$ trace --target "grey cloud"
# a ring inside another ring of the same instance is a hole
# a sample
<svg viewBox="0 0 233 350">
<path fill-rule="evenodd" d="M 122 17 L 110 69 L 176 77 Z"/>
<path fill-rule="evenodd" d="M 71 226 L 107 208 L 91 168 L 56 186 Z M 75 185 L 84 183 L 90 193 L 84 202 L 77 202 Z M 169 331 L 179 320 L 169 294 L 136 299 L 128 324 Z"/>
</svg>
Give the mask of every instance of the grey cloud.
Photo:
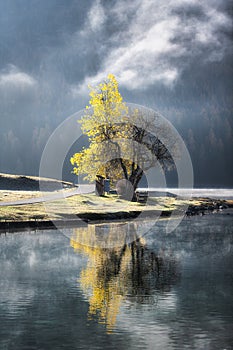
<svg viewBox="0 0 233 350">
<path fill-rule="evenodd" d="M 109 19 L 115 20 L 121 25 L 117 31 L 111 35 L 110 50 L 106 50 L 101 61 L 101 65 L 94 75 L 88 74 L 80 86 L 80 92 L 86 92 L 85 87 L 88 81 L 96 82 L 103 79 L 109 72 L 115 73 L 121 84 L 125 85 L 128 89 L 146 87 L 158 83 L 171 84 L 175 82 L 180 75 L 184 66 L 192 64 L 193 59 L 198 60 L 203 64 L 207 61 L 220 61 L 230 46 L 229 38 L 226 34 L 231 28 L 231 21 L 227 13 L 218 8 L 218 3 L 211 4 L 207 2 L 201 3 L 183 1 L 169 1 L 165 6 L 163 1 L 152 2 L 148 0 L 141 2 L 118 1 L 108 12 Z"/>
<path fill-rule="evenodd" d="M 25 89 L 34 87 L 36 85 L 36 81 L 33 77 L 26 73 L 18 70 L 14 65 L 9 65 L 6 69 L 1 72 L 0 73 L 0 87 L 4 88 L 10 88 L 12 87 L 21 89 Z"/>
<path fill-rule="evenodd" d="M 230 1 L 210 0 L 201 1 L 191 0 L 170 0 L 166 3 L 162 0 L 134 0 L 101 1 L 95 0 L 65 2 L 61 0 L 41 1 L 10 1 L 0 2 L 0 89 L 1 119 L 0 138 L 1 156 L 0 161 L 1 171 L 14 171 L 17 161 L 21 170 L 30 174 L 37 174 L 41 151 L 46 140 L 55 127 L 68 116 L 85 107 L 88 101 L 88 84 L 104 79 L 108 73 L 115 73 L 120 83 L 120 89 L 125 100 L 156 108 L 173 122 L 183 137 L 190 140 L 189 144 L 192 149 L 194 163 L 203 169 L 208 169 L 206 153 L 210 128 L 212 128 L 219 146 L 224 144 L 224 148 L 216 158 L 223 159 L 230 175 L 230 157 L 232 121 L 232 92 L 231 66 L 232 58 Z M 8 147 L 9 140 L 4 137 L 11 130 L 22 146 Z M 201 165 L 198 154 L 199 143 L 204 159 Z M 226 174 L 227 182 L 232 176 Z M 195 151 L 193 146 L 192 137 L 195 142 Z M 192 134 L 188 133 L 191 128 Z"/>
<path fill-rule="evenodd" d="M 191 5 L 187 4 L 186 6 L 180 4 L 176 6 L 171 10 L 171 14 L 174 15 L 178 15 L 182 20 L 193 19 L 193 18 L 198 20 L 199 21 L 203 21 L 207 20 L 207 18 L 206 14 L 203 10 L 203 7 L 200 5 L 202 4 L 194 3 L 189 4 Z"/>
</svg>

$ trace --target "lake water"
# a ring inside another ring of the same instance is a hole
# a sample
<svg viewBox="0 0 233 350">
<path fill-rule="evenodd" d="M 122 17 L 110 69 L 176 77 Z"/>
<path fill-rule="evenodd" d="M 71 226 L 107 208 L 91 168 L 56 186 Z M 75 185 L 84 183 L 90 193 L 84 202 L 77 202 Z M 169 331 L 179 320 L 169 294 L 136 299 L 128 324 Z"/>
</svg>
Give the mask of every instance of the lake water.
<svg viewBox="0 0 233 350">
<path fill-rule="evenodd" d="M 120 223 L 105 225 L 101 232 L 101 225 L 92 225 L 91 229 L 81 228 L 70 230 L 70 238 L 55 230 L 1 234 L 0 243 L 0 349 L 24 350 L 43 349 L 166 349 L 233 349 L 233 271 L 233 222 L 231 213 L 223 213 L 185 218 L 176 230 L 169 234 L 165 233 L 163 219 L 144 236 L 129 244 L 120 243 L 116 248 L 105 249 L 98 245 L 98 239 L 108 233 L 108 239 L 116 232 L 131 227 L 137 237 L 137 222 L 126 225 Z M 80 244 L 80 237 L 92 235 L 86 245 Z"/>
</svg>

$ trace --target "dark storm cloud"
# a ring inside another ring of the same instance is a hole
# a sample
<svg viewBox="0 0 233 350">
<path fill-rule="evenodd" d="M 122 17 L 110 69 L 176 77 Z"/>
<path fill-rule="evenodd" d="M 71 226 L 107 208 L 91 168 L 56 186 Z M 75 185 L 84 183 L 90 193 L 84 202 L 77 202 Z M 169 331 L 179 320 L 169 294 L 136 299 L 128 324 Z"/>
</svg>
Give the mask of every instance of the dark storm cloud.
<svg viewBox="0 0 233 350">
<path fill-rule="evenodd" d="M 232 28 L 231 20 L 227 13 L 218 7 L 218 2 L 200 2 L 183 0 L 177 1 L 168 1 L 165 5 L 163 1 L 137 1 L 133 2 L 119 0 L 107 11 L 107 18 L 119 24 L 118 31 L 111 35 L 110 50 L 106 50 L 101 62 L 101 66 L 95 75 L 88 75 L 80 87 L 80 91 L 85 90 L 88 81 L 98 82 L 110 71 L 116 74 L 121 84 L 130 90 L 142 87 L 144 89 L 157 83 L 171 85 L 179 79 L 183 67 L 192 64 L 193 59 L 199 60 L 201 65 L 208 61 L 220 61 L 229 50 L 230 42 L 227 34 Z M 106 8 L 99 2 L 95 2 L 97 7 L 106 13 Z M 103 20 L 100 34 L 103 33 L 107 21 Z M 92 33 L 87 27 L 86 32 L 87 37 Z M 98 12 L 92 14 L 98 17 Z"/>
<path fill-rule="evenodd" d="M 200 2 L 183 0 L 175 1 L 168 1 L 164 6 L 164 1 L 160 0 L 155 2 L 148 0 L 134 2 L 122 0 L 106 2 L 98 0 L 81 2 L 75 1 L 66 2 L 62 1 L 29 1 L 8 2 L 1 4 L 2 29 L 0 38 L 3 48 L 0 62 L 3 70 L 8 64 L 12 64 L 26 73 L 36 74 L 45 81 L 61 79 L 70 86 L 65 87 L 72 92 L 81 93 L 85 91 L 88 82 L 101 80 L 110 71 L 117 76 L 122 86 L 126 86 L 129 90 L 143 87 L 144 89 L 157 83 L 171 85 L 179 78 L 183 66 L 191 64 L 193 59 L 210 60 L 214 61 L 221 60 L 230 45 L 228 33 L 231 27 L 231 21 L 227 13 L 219 8 L 219 2 Z"/>
<path fill-rule="evenodd" d="M 199 21 L 209 20 L 208 19 L 208 18 L 203 10 L 203 8 L 200 4 L 196 3 L 191 3 L 190 5 L 188 4 L 181 6 L 181 4 L 177 6 L 172 9 L 171 13 L 177 15 L 183 19 L 187 20 L 188 19 L 195 19 Z"/>
<path fill-rule="evenodd" d="M 184 138 L 190 136 L 192 150 L 205 138 L 206 144 L 202 146 L 203 159 L 205 159 L 206 146 L 210 140 L 216 145 L 215 152 L 223 148 L 217 159 L 230 159 L 222 155 L 227 154 L 230 144 L 224 125 L 230 125 L 231 134 L 232 87 L 231 70 L 232 45 L 231 36 L 232 26 L 231 1 L 209 0 L 202 1 L 186 0 L 156 0 L 119 0 L 115 1 L 85 0 L 56 0 L 44 1 L 9 0 L 0 3 L 0 95 L 1 113 L 0 144 L 1 150 L 0 171 L 24 172 L 36 174 L 38 170 L 40 155 L 46 140 L 57 125 L 69 115 L 84 107 L 88 100 L 88 84 L 100 82 L 110 72 L 116 75 L 125 100 L 156 107 L 176 125 Z M 203 122 L 203 110 L 208 121 L 200 133 L 197 129 L 197 125 Z M 194 160 L 199 164 L 197 153 Z M 223 122 L 219 124 L 221 117 Z"/>
</svg>

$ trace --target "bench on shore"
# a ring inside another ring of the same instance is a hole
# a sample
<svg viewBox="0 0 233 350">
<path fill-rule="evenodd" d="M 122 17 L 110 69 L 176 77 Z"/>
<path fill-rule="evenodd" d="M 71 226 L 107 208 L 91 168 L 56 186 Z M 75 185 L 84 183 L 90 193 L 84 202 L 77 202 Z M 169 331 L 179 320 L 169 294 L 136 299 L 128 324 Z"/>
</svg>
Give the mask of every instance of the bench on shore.
<svg viewBox="0 0 233 350">
<path fill-rule="evenodd" d="M 137 191 L 136 194 L 136 198 L 137 202 L 142 203 L 146 203 L 147 201 L 148 195 L 148 191 Z"/>
</svg>

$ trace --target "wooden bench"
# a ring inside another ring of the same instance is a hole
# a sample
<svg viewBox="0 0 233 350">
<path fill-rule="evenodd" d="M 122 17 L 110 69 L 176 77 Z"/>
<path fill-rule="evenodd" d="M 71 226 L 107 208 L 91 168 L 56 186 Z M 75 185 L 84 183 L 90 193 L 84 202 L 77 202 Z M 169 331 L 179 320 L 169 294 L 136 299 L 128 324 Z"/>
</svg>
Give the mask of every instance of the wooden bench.
<svg viewBox="0 0 233 350">
<path fill-rule="evenodd" d="M 138 191 L 137 193 L 136 191 L 136 196 L 137 202 L 142 203 L 146 203 L 147 201 L 148 196 L 148 192 L 146 191 Z"/>
</svg>

